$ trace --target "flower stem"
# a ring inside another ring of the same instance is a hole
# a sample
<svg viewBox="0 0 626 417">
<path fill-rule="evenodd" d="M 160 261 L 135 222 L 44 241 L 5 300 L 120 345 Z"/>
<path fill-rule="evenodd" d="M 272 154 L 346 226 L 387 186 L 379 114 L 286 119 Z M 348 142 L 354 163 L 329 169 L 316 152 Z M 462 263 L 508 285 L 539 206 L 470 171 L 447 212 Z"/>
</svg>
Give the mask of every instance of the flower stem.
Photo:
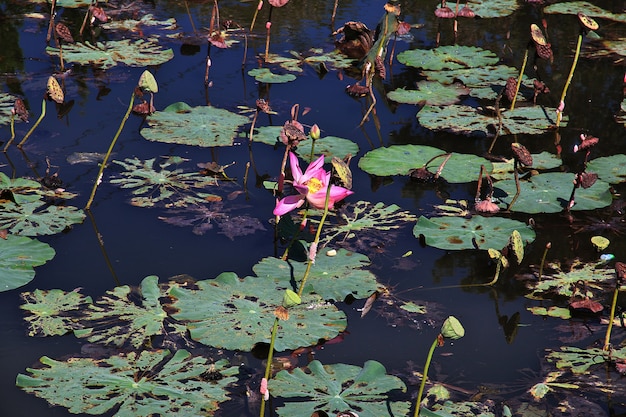
<svg viewBox="0 0 626 417">
<path fill-rule="evenodd" d="M 567 79 L 560 99 L 559 106 L 561 106 L 561 103 L 564 103 L 566 95 L 574 73 L 580 53 L 583 35 L 582 30 L 578 37 L 576 49 L 574 59 Z M 556 127 L 559 127 L 562 116 L 562 110 L 557 112 L 557 116 Z"/>
<path fill-rule="evenodd" d="M 14 124 L 15 115 L 13 114 L 12 113 L 10 123 L 11 137 L 7 142 L 3 150 L 4 153 L 6 153 L 8 148 L 13 141 L 15 137 L 15 133 Z"/>
<path fill-rule="evenodd" d="M 619 279 L 614 290 L 611 306 L 611 309 L 609 317 L 609 321 L 606 333 L 605 338 L 603 349 L 605 351 L 610 351 L 610 338 L 614 319 L 615 315 L 616 307 L 618 296 L 620 286 Z"/>
<path fill-rule="evenodd" d="M 551 242 L 548 242 L 545 247 L 542 257 L 540 265 L 539 273 L 538 277 L 538 281 L 541 281 L 543 273 L 543 270 L 546 258 L 548 251 L 551 247 Z"/>
<path fill-rule="evenodd" d="M 435 338 L 429 350 L 424 369 L 421 382 L 417 396 L 414 417 L 418 417 L 419 415 L 420 406 L 427 377 L 428 371 L 432 358 L 435 349 L 439 343 L 438 338 Z"/>
<path fill-rule="evenodd" d="M 522 65 L 519 76 L 517 82 L 515 93 L 515 94 L 512 100 L 510 110 L 514 110 L 515 105 L 517 97 L 521 84 L 523 76 L 527 62 L 529 53 L 529 49 L 527 46 L 525 53 Z"/>
<path fill-rule="evenodd" d="M 46 113 L 46 96 L 42 101 L 42 109 L 41 114 L 40 116 L 32 127 L 26 134 L 20 143 L 18 143 L 17 147 L 21 149 L 23 145 L 38 125 L 39 125 Z"/>
</svg>

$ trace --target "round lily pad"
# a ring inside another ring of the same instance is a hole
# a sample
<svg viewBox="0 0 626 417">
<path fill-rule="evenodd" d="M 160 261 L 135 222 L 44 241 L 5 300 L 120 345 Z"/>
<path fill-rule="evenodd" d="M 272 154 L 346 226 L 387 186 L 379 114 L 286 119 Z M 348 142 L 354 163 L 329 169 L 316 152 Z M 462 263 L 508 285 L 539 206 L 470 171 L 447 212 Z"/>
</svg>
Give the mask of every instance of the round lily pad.
<svg viewBox="0 0 626 417">
<path fill-rule="evenodd" d="M 479 67 L 491 65 L 495 65 L 499 60 L 496 54 L 490 51 L 478 47 L 455 45 L 443 46 L 428 50 L 416 49 L 404 51 L 397 56 L 398 61 L 408 66 L 416 67 L 425 70 L 446 70 L 468 68 Z"/>
<path fill-rule="evenodd" d="M 6 239 L 0 239 L 0 291 L 6 291 L 20 287 L 27 284 L 34 278 L 35 274 L 33 267 L 42 265 L 53 258 L 55 254 L 54 249 L 47 244 L 24 236 L 7 235 Z"/>
<path fill-rule="evenodd" d="M 582 13 L 588 16 L 626 23 L 626 15 L 623 13 L 613 13 L 586 1 L 574 1 L 570 2 L 566 2 L 550 5 L 544 8 L 544 13 L 553 14 L 570 14 L 577 15 L 578 13 Z"/>
<path fill-rule="evenodd" d="M 438 82 L 426 81 L 420 81 L 417 85 L 417 90 L 408 90 L 404 88 L 400 88 L 387 93 L 388 98 L 399 103 L 414 104 L 446 105 L 456 103 L 460 101 L 460 96 L 467 95 L 471 92 L 469 89 L 460 84 L 444 85 Z"/>
<path fill-rule="evenodd" d="M 612 156 L 596 158 L 592 160 L 588 163 L 587 170 L 596 173 L 600 179 L 609 183 L 614 184 L 620 183 L 626 181 L 626 155 L 622 154 L 617 154 Z"/>
<path fill-rule="evenodd" d="M 475 216 L 469 219 L 458 217 L 448 216 L 428 218 L 421 216 L 413 229 L 413 234 L 417 237 L 423 235 L 427 245 L 447 250 L 476 249 L 486 250 L 490 248 L 500 249 L 508 245 L 510 236 L 514 230 L 518 231 L 523 242 L 527 244 L 535 240 L 535 232 L 529 227 L 520 221 L 498 217 L 491 217 Z"/>
<path fill-rule="evenodd" d="M 248 71 L 248 75 L 252 76 L 258 81 L 264 83 L 286 83 L 295 80 L 296 76 L 293 74 L 277 74 L 273 73 L 267 68 L 256 68 Z"/>
<path fill-rule="evenodd" d="M 347 139 L 331 136 L 326 136 L 315 141 L 314 154 L 314 159 L 318 158 L 322 153 L 325 157 L 325 163 L 329 163 L 333 156 L 343 159 L 350 155 L 354 156 L 358 153 L 359 149 L 357 144 Z M 311 161 L 311 148 L 313 145 L 313 140 L 307 140 L 299 144 L 295 151 L 302 159 L 310 163 Z"/>
<path fill-rule="evenodd" d="M 419 145 L 393 145 L 386 148 L 380 148 L 367 152 L 359 161 L 359 167 L 367 173 L 380 176 L 407 175 L 411 169 L 419 168 L 435 156 L 446 154 L 443 150 L 434 147 Z M 474 155 L 453 153 L 445 165 L 440 176 L 450 183 L 463 183 L 476 180 L 480 172 L 480 166 L 484 165 L 487 172 L 491 172 L 492 166 L 490 161 Z M 435 173 L 445 157 L 441 157 L 434 160 L 428 165 L 429 171 Z"/>
</svg>

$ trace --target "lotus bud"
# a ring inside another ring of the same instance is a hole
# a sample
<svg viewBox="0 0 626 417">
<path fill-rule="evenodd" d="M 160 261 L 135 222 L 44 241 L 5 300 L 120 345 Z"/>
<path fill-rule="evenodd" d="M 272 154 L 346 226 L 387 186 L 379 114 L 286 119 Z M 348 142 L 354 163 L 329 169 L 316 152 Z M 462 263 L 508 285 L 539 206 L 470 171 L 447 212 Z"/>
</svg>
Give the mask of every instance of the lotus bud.
<svg viewBox="0 0 626 417">
<path fill-rule="evenodd" d="M 449 316 L 444 322 L 441 329 L 441 333 L 444 338 L 455 340 L 460 338 L 464 336 L 465 331 L 458 319 L 453 316 Z"/>
<path fill-rule="evenodd" d="M 269 393 L 268 386 L 268 382 L 266 378 L 262 378 L 260 388 L 260 392 L 263 396 L 264 400 L 267 401 L 269 400 Z"/>
<path fill-rule="evenodd" d="M 292 307 L 301 303 L 301 299 L 299 295 L 293 291 L 289 289 L 286 289 L 284 294 L 283 299 L 282 305 L 286 308 L 288 308 Z"/>
<path fill-rule="evenodd" d="M 316 124 L 315 124 L 311 127 L 310 134 L 311 138 L 314 140 L 315 140 L 319 139 L 321 134 L 319 126 Z"/>
<path fill-rule="evenodd" d="M 266 30 L 270 30 L 272 24 L 269 20 L 267 23 L 266 21 Z"/>
</svg>

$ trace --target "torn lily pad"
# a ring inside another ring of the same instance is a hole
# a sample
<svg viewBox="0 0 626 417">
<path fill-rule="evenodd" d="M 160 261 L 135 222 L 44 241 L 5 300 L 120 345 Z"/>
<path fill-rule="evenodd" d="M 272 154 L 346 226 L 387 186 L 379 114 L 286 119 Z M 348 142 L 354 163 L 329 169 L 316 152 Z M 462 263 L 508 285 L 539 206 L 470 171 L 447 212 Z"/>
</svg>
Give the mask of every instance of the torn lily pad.
<svg viewBox="0 0 626 417">
<path fill-rule="evenodd" d="M 123 64 L 133 67 L 142 67 L 162 64 L 174 58 L 173 49 L 165 49 L 161 47 L 156 39 L 144 39 L 134 40 L 126 39 L 101 43 L 91 44 L 87 42 L 63 45 L 63 59 L 68 62 L 72 62 L 83 65 L 96 65 L 104 69 L 109 69 L 119 64 Z M 59 48 L 47 47 L 46 52 L 50 55 L 56 56 L 59 55 Z"/>
<path fill-rule="evenodd" d="M 536 306 L 534 307 L 527 307 L 528 311 L 535 315 L 553 317 L 564 319 L 566 320 L 571 318 L 571 312 L 569 308 L 560 307 L 556 306 L 552 306 L 547 308 L 542 306 Z"/>
<path fill-rule="evenodd" d="M 203 356 L 193 356 L 185 350 L 178 350 L 173 355 L 167 350 L 123 353 L 102 359 L 76 357 L 58 361 L 45 356 L 40 359 L 42 368 L 27 368 L 26 373 L 17 375 L 16 385 L 25 391 L 44 399 L 53 405 L 65 407 L 72 413 L 102 414 L 114 412 L 117 417 L 129 416 L 146 417 L 157 415 L 174 415 L 184 417 L 212 415 L 220 403 L 229 400 L 227 387 L 237 380 L 238 366 L 228 366 L 228 361 L 223 360 L 213 363 Z"/>
<path fill-rule="evenodd" d="M 413 230 L 414 236 L 419 238 L 422 234 L 427 245 L 447 250 L 477 249 L 486 250 L 490 248 L 502 248 L 508 245 L 511 233 L 516 230 L 520 233 L 522 240 L 525 244 L 531 243 L 535 238 L 535 233 L 530 227 L 519 221 L 507 218 L 475 216 L 469 219 L 449 216 L 427 218 L 421 215 Z"/>
<path fill-rule="evenodd" d="M 435 156 L 443 155 L 447 152 L 437 148 L 421 145 L 393 145 L 386 148 L 380 148 L 367 152 L 359 161 L 359 168 L 370 174 L 379 176 L 402 175 L 408 175 L 410 170 L 419 168 Z M 469 154 L 453 153 L 441 172 L 441 177 L 451 183 L 463 183 L 473 181 L 479 176 L 481 164 L 485 166 L 487 172 L 491 172 L 491 162 L 484 158 Z M 427 167 L 430 172 L 435 173 L 444 158 L 436 158 Z"/>
<path fill-rule="evenodd" d="M 41 188 L 41 184 L 36 181 L 25 178 L 17 177 L 19 178 L 10 178 L 2 172 L 0 172 L 0 194 L 6 199 L 16 203 L 17 204 L 24 204 L 24 203 L 37 201 L 41 198 L 38 192 Z"/>
<path fill-rule="evenodd" d="M 339 249 L 335 256 L 328 256 L 320 252 L 310 270 L 303 293 L 315 293 L 325 300 L 341 302 L 349 295 L 357 299 L 366 298 L 378 288 L 375 275 L 366 268 L 370 265 L 370 261 L 365 255 L 350 252 L 344 249 Z M 307 267 L 306 262 L 288 261 L 272 257 L 263 259 L 252 268 L 255 273 L 262 281 L 273 280 L 279 288 L 291 288 L 292 281 L 299 285 Z"/>
<path fill-rule="evenodd" d="M 223 273 L 214 279 L 197 281 L 197 289 L 172 287 L 169 294 L 174 300 L 171 306 L 176 312 L 173 317 L 186 325 L 190 332 L 192 339 L 206 345 L 232 350 L 250 351 L 256 343 L 269 343 L 275 318 L 274 313 L 277 306 L 281 305 L 285 286 L 277 286 L 271 281 L 254 277 L 239 278 L 233 273 Z M 289 320 L 281 321 L 281 330 L 277 335 L 274 348 L 279 351 L 317 344 L 320 339 L 330 340 L 346 328 L 347 322 L 345 314 L 333 305 L 326 303 L 318 296 L 304 294 L 302 298 L 302 303 L 289 309 Z"/>
<path fill-rule="evenodd" d="M 9 234 L 5 239 L 0 239 L 0 292 L 14 289 L 27 284 L 34 278 L 35 274 L 34 267 L 42 265 L 53 258 L 55 254 L 54 249 L 47 244 L 25 236 L 17 236 Z"/>
<path fill-rule="evenodd" d="M 158 111 L 147 117 L 146 121 L 149 127 L 141 129 L 140 133 L 144 138 L 153 141 L 205 147 L 222 146 L 231 146 L 240 127 L 249 122 L 249 118 L 226 110 L 208 106 L 191 107 L 182 101 L 170 105 L 162 111 Z"/>
<path fill-rule="evenodd" d="M 417 83 L 417 89 L 413 90 L 409 90 L 404 88 L 400 88 L 386 93 L 389 99 L 399 103 L 424 105 L 425 104 L 441 106 L 460 102 L 460 97 L 466 95 L 470 94 L 470 90 L 464 86 L 458 83 L 448 85 L 444 85 L 438 82 L 428 81 L 421 81 Z"/>
<path fill-rule="evenodd" d="M 72 206 L 51 206 L 42 201 L 36 201 L 32 202 L 25 202 L 19 205 L 12 202 L 0 204 L 0 229 L 9 229 L 12 234 L 27 236 L 51 235 L 63 232 L 75 224 L 83 223 L 82 222 L 86 216 L 82 210 Z"/>
<path fill-rule="evenodd" d="M 82 327 L 79 323 L 79 319 L 82 315 L 85 308 L 92 303 L 91 297 L 82 295 L 78 290 L 68 292 L 57 289 L 47 290 L 40 290 L 38 289 L 32 292 L 26 292 L 21 294 L 22 299 L 26 302 L 19 307 L 27 312 L 24 318 L 29 324 L 29 336 L 52 336 L 63 335 L 71 331 L 76 330 Z"/>
<path fill-rule="evenodd" d="M 277 83 L 285 83 L 296 80 L 296 76 L 293 74 L 279 74 L 273 73 L 270 69 L 266 68 L 257 68 L 248 71 L 248 75 L 254 77 L 258 82 L 270 84 Z"/>
<path fill-rule="evenodd" d="M 485 136 L 494 133 L 498 127 L 499 121 L 495 115 L 482 112 L 478 109 L 467 105 L 451 105 L 447 106 L 426 106 L 417 113 L 417 119 L 423 127 L 436 131 L 443 131 L 470 136 Z M 512 110 L 502 111 L 502 126 L 501 135 L 528 134 L 539 134 L 544 133 L 556 123 L 556 109 L 539 106 L 531 107 L 517 107 Z M 565 115 L 561 122 L 561 126 L 568 120 Z"/>
<path fill-rule="evenodd" d="M 358 410 L 359 417 L 366 417 L 405 416 L 409 414 L 410 402 L 389 401 L 389 392 L 396 390 L 406 391 L 406 385 L 398 378 L 387 374 L 383 365 L 373 360 L 367 361 L 362 368 L 357 366 L 345 364 L 325 365 L 314 359 L 305 369 L 299 368 L 289 372 L 284 370 L 279 372 L 274 378 L 269 381 L 269 388 L 272 395 L 287 399 L 296 397 L 297 401 L 285 401 L 285 405 L 276 409 L 277 414 L 281 416 L 311 416 L 315 410 L 324 410 L 329 416 L 349 410 Z"/>
</svg>

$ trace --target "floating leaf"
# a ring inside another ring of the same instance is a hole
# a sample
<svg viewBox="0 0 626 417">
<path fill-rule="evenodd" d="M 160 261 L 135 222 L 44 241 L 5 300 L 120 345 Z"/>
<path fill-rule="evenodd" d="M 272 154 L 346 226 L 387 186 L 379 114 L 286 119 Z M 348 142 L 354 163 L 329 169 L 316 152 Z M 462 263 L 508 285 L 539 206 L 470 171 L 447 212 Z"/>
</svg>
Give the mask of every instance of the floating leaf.
<svg viewBox="0 0 626 417">
<path fill-rule="evenodd" d="M 541 299 L 551 294 L 567 297 L 579 296 L 592 298 L 594 293 L 605 291 L 609 284 L 614 281 L 615 275 L 612 269 L 605 268 L 602 262 L 597 263 L 574 264 L 569 272 L 562 271 L 559 267 L 553 274 L 545 274 L 540 281 L 533 281 L 526 283 L 532 291 L 531 298 Z M 579 288 L 580 283 L 584 284 L 584 289 Z"/>
<path fill-rule="evenodd" d="M 12 116 L 12 112 L 14 108 L 16 97 L 11 95 L 7 93 L 0 92 L 0 125 L 9 124 L 11 120 Z M 14 120 L 21 120 L 18 118 L 14 118 Z"/>
<path fill-rule="evenodd" d="M 425 70 L 448 70 L 486 66 L 498 63 L 499 59 L 495 53 L 481 48 L 470 46 L 453 45 L 451 46 L 443 46 L 428 50 L 415 49 L 405 51 L 397 55 L 398 61 L 405 65 L 419 68 Z"/>
<path fill-rule="evenodd" d="M 413 234 L 417 237 L 423 235 L 427 245 L 447 250 L 476 249 L 501 248 L 507 245 L 511 234 L 515 229 L 519 232 L 523 241 L 527 244 L 535 240 L 535 232 L 522 222 L 506 218 L 475 216 L 469 219 L 448 216 L 428 218 L 421 216 L 413 230 Z"/>
<path fill-rule="evenodd" d="M 605 249 L 609 246 L 610 242 L 610 240 L 602 236 L 594 236 L 591 238 L 591 242 L 596 249 L 596 250 L 601 251 Z"/>
<path fill-rule="evenodd" d="M 417 90 L 408 90 L 404 88 L 400 88 L 387 93 L 388 98 L 399 103 L 414 104 L 425 105 L 423 104 L 436 105 L 447 105 L 456 103 L 460 101 L 460 96 L 468 95 L 471 91 L 459 83 L 446 86 L 438 82 L 426 81 L 421 81 L 417 83 Z"/>
<path fill-rule="evenodd" d="M 529 181 L 520 181 L 521 192 L 511 211 L 529 213 L 555 213 L 563 211 L 567 206 L 572 191 L 575 173 L 546 173 L 532 176 Z M 591 210 L 609 206 L 613 200 L 608 184 L 602 181 L 597 181 L 594 185 L 587 189 L 581 188 L 577 189 L 575 195 L 575 204 L 570 210 Z M 516 193 L 516 186 L 514 180 L 505 180 L 494 183 L 494 195 L 507 205 Z"/>
<path fill-rule="evenodd" d="M 259 82 L 271 84 L 276 83 L 285 83 L 296 80 L 296 76 L 292 74 L 278 74 L 272 73 L 270 69 L 266 68 L 256 68 L 248 71 L 248 75 L 252 76 Z"/>
<path fill-rule="evenodd" d="M 116 346 L 120 347 L 128 342 L 134 347 L 138 348 L 148 341 L 152 336 L 165 333 L 163 323 L 167 315 L 161 305 L 159 298 L 164 296 L 158 286 L 158 276 L 148 276 L 142 280 L 140 288 L 140 302 L 136 302 L 129 286 L 121 286 L 107 292 L 107 296 L 103 297 L 90 305 L 83 321 L 83 329 L 76 332 L 77 336 L 87 338 L 90 342 Z"/>
<path fill-rule="evenodd" d="M 447 401 L 442 404 L 437 404 L 432 407 L 433 411 L 423 408 L 420 411 L 420 415 L 428 417 L 471 417 L 475 416 L 484 417 L 494 417 L 496 416 L 492 410 L 492 406 L 478 402 L 471 402 L 467 401 L 463 402 L 457 402 Z"/>
<path fill-rule="evenodd" d="M 38 192 L 41 188 L 41 186 L 38 182 L 24 178 L 16 178 L 12 179 L 2 172 L 0 172 L 0 193 L 5 199 L 9 199 L 17 204 L 22 204 L 28 202 L 38 201 L 41 198 Z"/>
<path fill-rule="evenodd" d="M 451 105 L 442 107 L 432 106 L 424 106 L 417 115 L 418 120 L 423 127 L 437 131 L 444 131 L 471 136 L 484 136 L 494 131 L 499 123 L 498 118 L 493 115 L 482 114 L 475 108 L 465 105 Z M 501 134 L 538 134 L 545 133 L 556 121 L 556 109 L 537 106 L 530 107 L 517 107 L 513 110 L 502 111 L 502 129 Z M 561 125 L 568 119 L 564 115 Z"/>
<path fill-rule="evenodd" d="M 136 40 L 125 39 L 116 41 L 108 41 L 104 43 L 99 42 L 95 44 L 85 43 L 76 43 L 63 46 L 63 59 L 68 62 L 74 62 L 83 65 L 97 65 L 105 69 L 113 67 L 120 63 L 133 67 L 142 67 L 154 65 L 160 65 L 174 58 L 174 54 L 172 49 L 163 49 L 158 43 L 157 39 L 144 39 Z M 59 48 L 47 47 L 46 52 L 50 55 L 59 55 Z"/>
<path fill-rule="evenodd" d="M 53 258 L 55 254 L 54 249 L 45 243 L 23 236 L 8 235 L 5 239 L 0 239 L 0 291 L 6 291 L 20 287 L 27 284 L 34 278 L 35 274 L 33 267 L 42 265 Z"/>
<path fill-rule="evenodd" d="M 331 136 L 327 136 L 318 139 L 314 142 L 311 140 L 307 140 L 299 144 L 295 151 L 303 160 L 310 163 L 311 161 L 311 148 L 315 142 L 315 146 L 314 148 L 315 154 L 313 160 L 317 159 L 322 153 L 325 157 L 325 163 L 329 163 L 333 156 L 343 159 L 350 155 L 354 156 L 358 154 L 359 150 L 358 145 L 354 142 L 347 139 Z"/>
<path fill-rule="evenodd" d="M 617 154 L 610 156 L 597 158 L 592 160 L 588 163 L 587 170 L 588 171 L 596 173 L 600 179 L 611 184 L 618 184 L 626 181 L 626 154 Z"/>
<path fill-rule="evenodd" d="M 19 205 L 12 202 L 0 204 L 0 229 L 9 229 L 12 234 L 27 236 L 50 235 L 63 232 L 74 224 L 82 223 L 85 217 L 83 210 L 70 206 L 48 206 L 44 201 L 37 201 L 33 202 L 25 202 Z"/>
<path fill-rule="evenodd" d="M 555 362 L 557 369 L 569 369 L 572 373 L 577 374 L 586 373 L 589 369 L 591 367 L 597 364 L 604 363 L 609 359 L 609 351 L 604 351 L 600 348 L 594 348 L 582 349 L 577 347 L 567 346 L 562 346 L 560 351 L 552 351 L 545 358 L 550 362 Z"/>
<path fill-rule="evenodd" d="M 585 1 L 571 1 L 573 2 L 568 2 L 556 4 L 551 4 L 543 9 L 544 13 L 553 14 L 570 14 L 577 15 L 578 13 L 582 13 L 592 17 L 594 17 L 611 20 L 619 22 L 626 23 L 626 16 L 622 13 L 612 13 L 593 4 Z"/>
<path fill-rule="evenodd" d="M 509 16 L 522 6 L 520 4 L 517 0 L 492 0 L 488 1 L 480 0 L 470 0 L 466 2 L 466 6 L 468 6 L 475 12 L 476 16 L 483 18 L 497 18 Z"/>
<path fill-rule="evenodd" d="M 191 107 L 185 103 L 179 102 L 170 105 L 162 111 L 158 111 L 147 117 L 146 121 L 149 127 L 141 129 L 141 135 L 148 140 L 162 142 L 204 147 L 221 146 L 231 146 L 239 128 L 250 120 L 246 117 L 226 110 L 208 106 Z"/>
<path fill-rule="evenodd" d="M 175 287 L 170 290 L 170 294 L 175 300 L 171 306 L 178 311 L 173 316 L 176 320 L 183 321 L 189 329 L 192 339 L 206 345 L 233 350 L 249 351 L 257 343 L 269 343 L 275 317 L 274 312 L 277 306 L 282 305 L 284 286 L 278 287 L 271 281 L 254 277 L 240 279 L 233 273 L 223 273 L 212 280 L 197 281 L 197 290 L 191 290 Z M 275 348 L 278 351 L 313 345 L 324 339 L 328 340 L 337 336 L 347 325 L 345 314 L 332 305 L 326 303 L 317 296 L 302 295 L 302 304 L 289 308 L 290 319 L 281 323 L 281 330 L 276 337 Z"/>
<path fill-rule="evenodd" d="M 378 148 L 368 152 L 359 160 L 358 166 L 367 173 L 380 176 L 401 175 L 407 175 L 411 169 L 419 168 L 435 156 L 447 153 L 437 148 L 421 145 L 393 145 L 386 148 Z M 481 165 L 485 166 L 487 172 L 491 172 L 491 162 L 476 155 L 452 153 L 450 158 L 445 165 L 440 176 L 450 183 L 462 183 L 475 181 L 479 174 Z M 442 159 L 436 159 L 429 164 L 428 169 L 432 173 L 436 172 Z M 476 173 L 474 177 L 471 173 Z"/>
<path fill-rule="evenodd" d="M 167 35 L 170 36 L 174 35 L 174 31 L 178 29 L 176 19 L 172 18 L 163 20 L 157 20 L 153 14 L 147 13 L 148 14 L 143 14 L 139 20 L 131 19 L 114 19 L 102 24 L 102 27 L 111 31 L 120 31 L 124 30 L 145 33 L 148 28 L 153 28 L 159 31 L 166 31 Z M 151 33 L 152 36 L 157 34 Z"/>
<path fill-rule="evenodd" d="M 365 362 L 363 368 L 345 364 L 325 365 L 314 359 L 306 369 L 298 368 L 290 372 L 284 370 L 279 372 L 269 383 L 270 392 L 275 396 L 286 398 L 296 397 L 299 401 L 293 402 L 286 401 L 285 405 L 276 409 L 277 414 L 281 416 L 309 416 L 316 410 L 324 410 L 329 416 L 348 410 L 359 410 L 359 417 L 376 417 L 408 415 L 411 404 L 407 402 L 389 401 L 388 392 L 394 390 L 406 390 L 404 383 L 397 377 L 386 374 L 384 366 L 378 362 L 372 360 Z"/>
<path fill-rule="evenodd" d="M 357 299 L 366 298 L 378 288 L 375 275 L 365 268 L 371 263 L 365 255 L 350 252 L 340 248 L 335 256 L 318 256 L 309 273 L 303 294 L 315 293 L 325 300 L 342 301 L 349 295 Z M 307 266 L 306 262 L 288 261 L 272 257 L 263 259 L 252 268 L 255 273 L 262 281 L 273 280 L 280 288 L 287 288 L 294 282 L 299 286 Z"/>
<path fill-rule="evenodd" d="M 204 356 L 193 356 L 185 350 L 179 350 L 172 356 L 168 350 L 132 352 L 97 360 L 89 358 L 69 358 L 65 361 L 57 361 L 45 356 L 41 358 L 42 368 L 27 368 L 27 374 L 17 374 L 16 385 L 25 391 L 44 399 L 51 404 L 65 407 L 72 413 L 102 414 L 117 410 L 114 417 L 166 415 L 174 415 L 184 417 L 195 417 L 201 415 L 212 415 L 220 403 L 229 400 L 226 387 L 237 380 L 238 367 L 228 367 L 226 359 L 211 364 Z M 206 378 L 207 372 L 217 375 L 217 378 Z"/>
<path fill-rule="evenodd" d="M 131 203 L 136 206 L 149 207 L 165 201 L 167 207 L 184 207 L 190 204 L 198 204 L 207 202 L 213 195 L 201 191 L 208 187 L 217 185 L 217 179 L 203 175 L 196 172 L 184 173 L 182 169 L 166 169 L 178 162 L 173 156 L 159 164 L 160 170 L 155 170 L 155 158 L 144 161 L 134 158 L 128 158 L 123 161 L 111 161 L 121 166 L 127 171 L 120 173 L 121 178 L 111 180 L 111 184 L 119 184 L 120 188 L 133 189 L 132 193 L 136 196 L 132 198 Z"/>
<path fill-rule="evenodd" d="M 92 303 L 92 298 L 81 294 L 76 290 L 68 292 L 56 289 L 46 291 L 37 289 L 36 291 L 22 293 L 21 297 L 26 302 L 19 307 L 29 313 L 24 317 L 29 325 L 29 336 L 48 336 L 63 335 L 70 331 L 80 328 L 78 321 L 80 314 L 85 307 Z"/>
<path fill-rule="evenodd" d="M 569 308 L 566 308 L 554 306 L 548 308 L 540 306 L 534 307 L 528 307 L 527 310 L 536 315 L 543 316 L 555 317 L 567 320 L 571 318 L 571 313 Z"/>
</svg>

